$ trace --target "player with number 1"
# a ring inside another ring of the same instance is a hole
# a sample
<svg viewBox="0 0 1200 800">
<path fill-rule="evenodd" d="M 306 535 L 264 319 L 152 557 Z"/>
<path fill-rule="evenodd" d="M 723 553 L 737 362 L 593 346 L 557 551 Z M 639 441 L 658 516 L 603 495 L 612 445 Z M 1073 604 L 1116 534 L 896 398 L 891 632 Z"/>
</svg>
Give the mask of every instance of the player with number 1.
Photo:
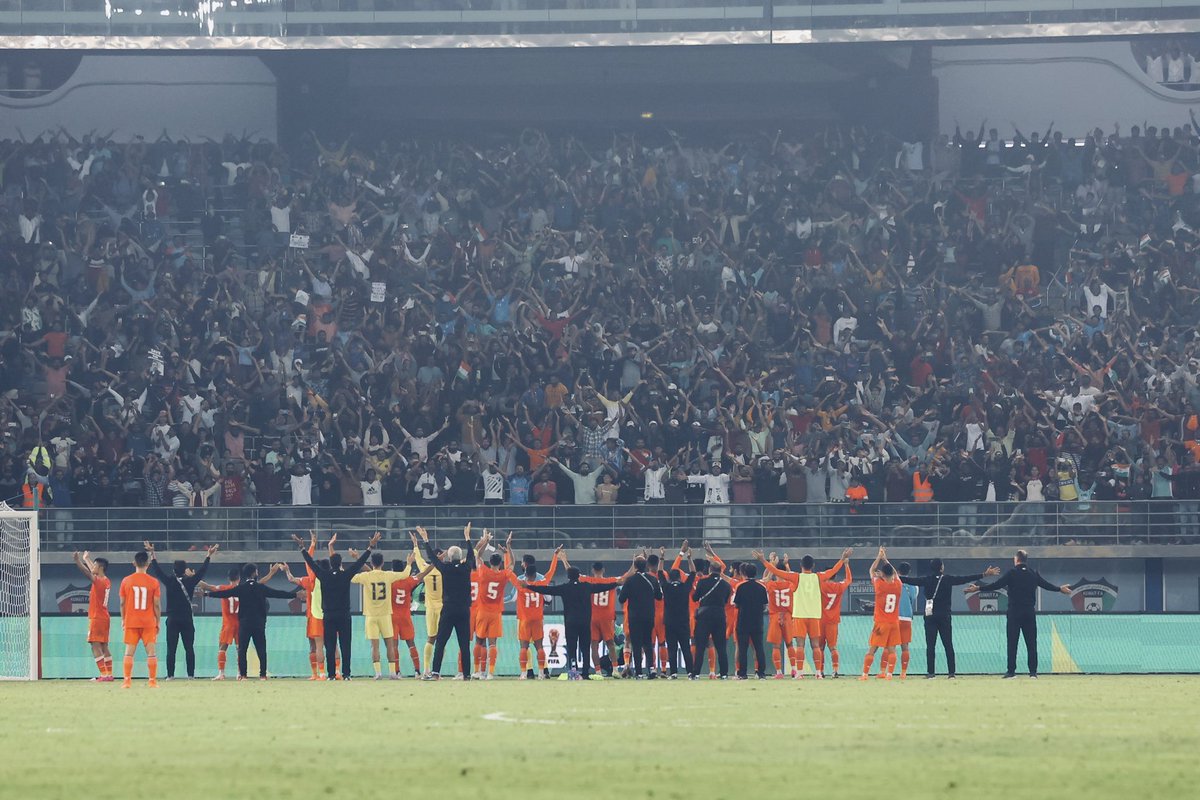
<svg viewBox="0 0 1200 800">
<path fill-rule="evenodd" d="M 384 557 L 381 552 L 375 552 L 370 557 L 371 569 L 354 574 L 350 582 L 362 586 L 362 610 L 366 637 L 371 644 L 375 681 L 383 678 L 379 642 L 384 641 L 389 662 L 394 666 L 393 677 L 399 678 L 399 662 L 392 620 L 392 585 L 406 577 L 406 573 L 383 569 Z M 349 550 L 351 557 L 357 557 L 357 551 Z"/>
<path fill-rule="evenodd" d="M 157 666 L 156 645 L 161 615 L 160 583 L 147 573 L 151 556 L 143 549 L 134 555 L 135 573 L 123 579 L 119 591 L 125 647 L 123 662 L 123 688 L 130 688 L 133 665 L 138 643 L 142 644 L 146 654 L 150 688 L 157 688 Z"/>
</svg>

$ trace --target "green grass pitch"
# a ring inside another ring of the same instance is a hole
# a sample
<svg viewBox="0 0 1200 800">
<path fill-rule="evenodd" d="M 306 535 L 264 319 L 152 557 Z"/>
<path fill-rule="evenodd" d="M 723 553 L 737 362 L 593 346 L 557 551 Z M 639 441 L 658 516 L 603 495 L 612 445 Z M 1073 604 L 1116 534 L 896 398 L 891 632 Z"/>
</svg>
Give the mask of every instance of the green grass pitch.
<svg viewBox="0 0 1200 800">
<path fill-rule="evenodd" d="M 12 798 L 246 798 L 382 797 L 455 798 L 747 798 L 770 791 L 833 798 L 1006 796 L 1015 798 L 1192 796 L 1198 774 L 1200 677 L 1048 676 L 1038 681 L 988 677 L 860 683 L 854 680 L 713 682 L 659 681 L 433 683 L 356 680 L 349 684 L 281 680 L 220 683 L 175 681 L 151 691 L 142 680 L 125 692 L 116 684 L 49 681 L 0 685 L 0 788 Z"/>
</svg>

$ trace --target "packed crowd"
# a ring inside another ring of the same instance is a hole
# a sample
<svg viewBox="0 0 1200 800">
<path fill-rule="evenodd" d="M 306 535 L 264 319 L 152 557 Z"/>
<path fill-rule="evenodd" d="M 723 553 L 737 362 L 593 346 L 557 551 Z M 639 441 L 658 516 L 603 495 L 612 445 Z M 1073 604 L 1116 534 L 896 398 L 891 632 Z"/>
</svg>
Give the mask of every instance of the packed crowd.
<svg viewBox="0 0 1200 800">
<path fill-rule="evenodd" d="M 0 143 L 0 422 L 0 495 L 33 506 L 762 503 L 1200 499 L 1200 360 L 1196 337 L 1199 125 L 1098 129 L 1075 139 L 1055 130 L 1002 133 L 986 123 L 923 144 L 857 128 L 749 135 L 710 145 L 667 130 L 656 140 L 622 134 L 603 142 L 531 130 L 470 141 L 323 141 L 311 135 L 293 148 L 243 139 L 116 143 L 103 134 L 46 133 L 32 141 Z"/>
</svg>

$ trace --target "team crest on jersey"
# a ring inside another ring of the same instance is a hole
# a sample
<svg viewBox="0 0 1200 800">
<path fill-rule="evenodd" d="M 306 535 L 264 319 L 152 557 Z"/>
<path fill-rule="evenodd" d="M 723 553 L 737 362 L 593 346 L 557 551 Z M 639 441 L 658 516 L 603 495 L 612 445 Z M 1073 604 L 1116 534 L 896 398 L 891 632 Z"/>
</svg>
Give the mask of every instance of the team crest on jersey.
<svg viewBox="0 0 1200 800">
<path fill-rule="evenodd" d="M 1097 613 L 1111 611 L 1115 606 L 1119 589 L 1104 578 L 1094 580 L 1086 578 L 1082 578 L 1075 583 L 1070 585 L 1070 596 L 1074 609 L 1079 612 Z"/>
<path fill-rule="evenodd" d="M 1001 613 L 1007 610 L 1008 601 L 1006 588 L 997 590 L 986 590 L 973 593 L 967 596 L 968 607 L 972 613 Z"/>
<path fill-rule="evenodd" d="M 55 599 L 60 613 L 68 614 L 87 613 L 89 604 L 90 586 L 79 587 L 69 583 L 65 588 L 55 594 Z"/>
</svg>

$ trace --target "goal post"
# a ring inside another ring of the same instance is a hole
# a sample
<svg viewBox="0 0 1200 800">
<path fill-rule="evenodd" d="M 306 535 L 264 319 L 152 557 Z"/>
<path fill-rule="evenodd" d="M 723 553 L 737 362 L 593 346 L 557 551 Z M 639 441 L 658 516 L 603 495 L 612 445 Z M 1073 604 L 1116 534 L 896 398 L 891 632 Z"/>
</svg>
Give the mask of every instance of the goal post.
<svg viewBox="0 0 1200 800">
<path fill-rule="evenodd" d="M 36 511 L 14 509 L 0 501 L 0 680 L 37 680 L 40 674 L 39 617 L 39 600 L 38 589 L 40 570 L 38 517 Z"/>
</svg>

